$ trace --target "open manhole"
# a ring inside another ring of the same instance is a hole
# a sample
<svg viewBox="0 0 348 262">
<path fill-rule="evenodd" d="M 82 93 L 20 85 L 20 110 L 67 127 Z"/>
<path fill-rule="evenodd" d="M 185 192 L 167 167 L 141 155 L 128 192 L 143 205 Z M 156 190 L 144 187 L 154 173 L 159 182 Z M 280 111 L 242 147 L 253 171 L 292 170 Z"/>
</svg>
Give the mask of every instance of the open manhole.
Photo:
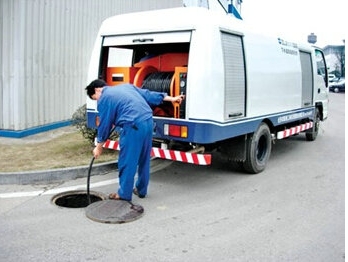
<svg viewBox="0 0 348 262">
<path fill-rule="evenodd" d="M 107 198 L 104 194 L 97 192 L 94 191 L 90 191 L 90 202 L 89 204 L 89 199 L 86 190 L 79 190 L 75 191 L 69 191 L 60 193 L 52 197 L 52 203 L 56 205 L 61 207 L 72 208 L 82 208 L 86 207 L 90 204 L 96 202 L 104 200 Z"/>
</svg>

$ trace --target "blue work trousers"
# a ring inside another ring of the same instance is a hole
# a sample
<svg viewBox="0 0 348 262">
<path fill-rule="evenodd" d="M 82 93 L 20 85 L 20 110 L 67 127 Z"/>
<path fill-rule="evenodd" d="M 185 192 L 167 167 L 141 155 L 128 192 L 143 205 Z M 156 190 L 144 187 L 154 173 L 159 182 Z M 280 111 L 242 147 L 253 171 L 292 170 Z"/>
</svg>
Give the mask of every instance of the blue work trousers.
<svg viewBox="0 0 348 262">
<path fill-rule="evenodd" d="M 150 177 L 150 155 L 152 147 L 153 118 L 134 124 L 125 124 L 121 129 L 119 142 L 120 148 L 118 163 L 119 175 L 119 184 L 118 195 L 123 199 L 131 201 L 132 197 L 132 193 L 134 185 L 134 181 L 135 175 L 138 169 L 138 178 L 135 184 L 139 194 L 144 196 L 146 195 Z"/>
</svg>

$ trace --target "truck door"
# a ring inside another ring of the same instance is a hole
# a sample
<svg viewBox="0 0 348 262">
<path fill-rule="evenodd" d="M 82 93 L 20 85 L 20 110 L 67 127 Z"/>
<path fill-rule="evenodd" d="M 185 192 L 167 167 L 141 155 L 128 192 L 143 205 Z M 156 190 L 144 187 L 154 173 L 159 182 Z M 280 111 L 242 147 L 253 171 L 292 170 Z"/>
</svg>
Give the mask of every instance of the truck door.
<svg viewBox="0 0 348 262">
<path fill-rule="evenodd" d="M 313 98 L 316 105 L 320 106 L 320 107 L 322 111 L 321 116 L 321 120 L 325 120 L 327 118 L 328 114 L 328 76 L 327 67 L 324 54 L 321 50 L 317 49 L 315 49 L 315 58 L 314 65 L 316 68 L 316 70 L 314 70 L 314 89 Z"/>
</svg>

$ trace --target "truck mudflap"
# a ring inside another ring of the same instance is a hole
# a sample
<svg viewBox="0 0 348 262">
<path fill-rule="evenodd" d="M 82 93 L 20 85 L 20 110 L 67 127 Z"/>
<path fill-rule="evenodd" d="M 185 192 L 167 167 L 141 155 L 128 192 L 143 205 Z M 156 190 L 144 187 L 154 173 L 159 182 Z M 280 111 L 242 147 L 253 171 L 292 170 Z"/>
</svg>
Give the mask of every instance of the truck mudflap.
<svg viewBox="0 0 348 262">
<path fill-rule="evenodd" d="M 297 134 L 313 127 L 313 122 L 308 122 L 303 124 L 287 129 L 286 129 L 282 131 L 278 132 L 276 138 L 279 139 L 283 139 L 290 136 Z"/>
<path fill-rule="evenodd" d="M 174 150 L 163 149 L 155 147 L 152 147 L 151 154 L 152 157 L 160 158 L 170 160 L 176 161 L 198 165 L 210 165 L 211 163 L 211 154 L 202 154 L 194 152 L 186 152 Z M 119 142 L 111 140 L 107 140 L 104 144 L 103 147 L 108 149 L 119 150 L 120 150 Z"/>
</svg>

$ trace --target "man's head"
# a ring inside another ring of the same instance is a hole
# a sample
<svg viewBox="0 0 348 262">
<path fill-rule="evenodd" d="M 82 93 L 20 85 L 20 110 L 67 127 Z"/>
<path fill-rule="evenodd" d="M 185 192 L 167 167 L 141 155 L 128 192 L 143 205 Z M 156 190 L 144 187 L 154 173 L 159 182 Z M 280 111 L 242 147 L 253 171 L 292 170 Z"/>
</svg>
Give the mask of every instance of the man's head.
<svg viewBox="0 0 348 262">
<path fill-rule="evenodd" d="M 105 81 L 100 79 L 97 79 L 93 81 L 84 89 L 87 91 L 87 95 L 92 99 L 94 100 L 98 100 L 100 95 L 101 89 L 105 86 L 107 85 Z"/>
</svg>

